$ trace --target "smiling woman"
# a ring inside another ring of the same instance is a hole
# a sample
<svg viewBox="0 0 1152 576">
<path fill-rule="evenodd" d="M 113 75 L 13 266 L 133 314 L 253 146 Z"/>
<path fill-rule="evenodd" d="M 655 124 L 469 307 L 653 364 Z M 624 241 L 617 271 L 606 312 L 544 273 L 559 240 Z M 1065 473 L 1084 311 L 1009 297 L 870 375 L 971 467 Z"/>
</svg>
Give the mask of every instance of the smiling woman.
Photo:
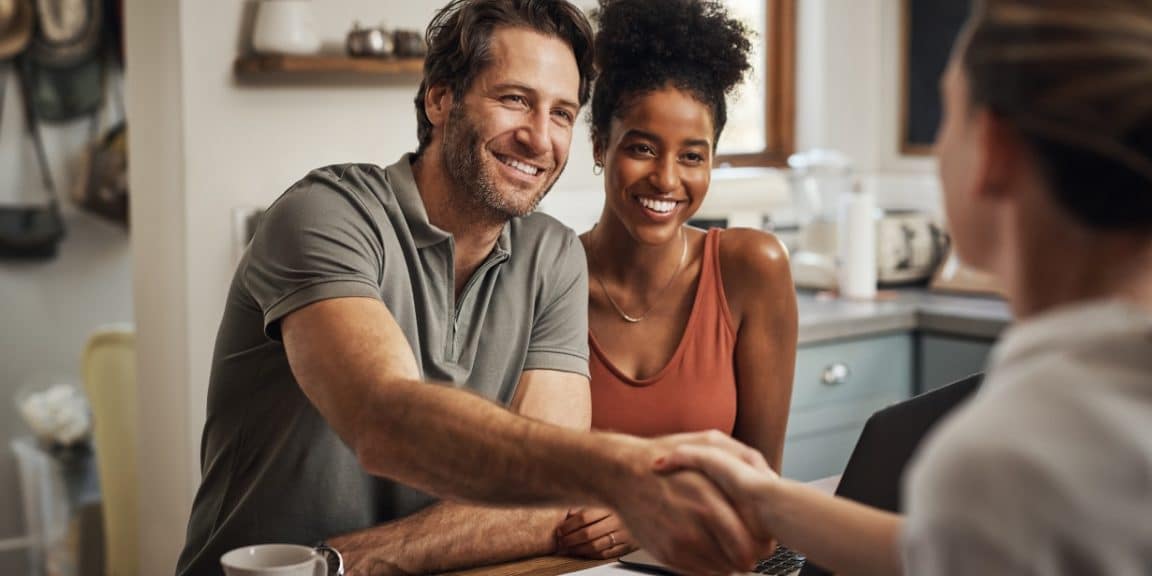
<svg viewBox="0 0 1152 576">
<path fill-rule="evenodd" d="M 730 434 L 761 451 L 774 468 L 779 468 L 792 384 L 796 342 L 796 306 L 786 255 L 776 238 L 755 229 L 701 231 L 686 225 L 707 197 L 718 144 L 728 120 L 728 97 L 752 69 L 753 33 L 715 0 L 601 0 L 594 56 L 601 75 L 592 94 L 592 136 L 595 161 L 604 174 L 605 205 L 596 227 L 581 237 L 587 252 L 590 278 L 589 311 L 593 427 L 646 436 L 714 429 Z M 634 547 L 632 537 L 606 511 L 575 510 L 560 528 L 560 549 L 581 556 L 605 557 L 621 555 Z"/>
</svg>

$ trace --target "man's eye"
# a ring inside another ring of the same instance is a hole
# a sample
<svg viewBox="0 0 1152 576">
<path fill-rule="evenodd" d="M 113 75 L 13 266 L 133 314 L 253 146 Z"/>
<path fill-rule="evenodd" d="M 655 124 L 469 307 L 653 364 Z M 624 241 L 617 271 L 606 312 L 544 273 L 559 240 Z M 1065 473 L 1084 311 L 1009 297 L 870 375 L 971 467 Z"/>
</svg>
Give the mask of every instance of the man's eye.
<svg viewBox="0 0 1152 576">
<path fill-rule="evenodd" d="M 566 110 L 556 110 L 555 115 L 561 118 L 565 123 L 570 124 L 574 122 L 574 115 L 570 112 Z"/>
<path fill-rule="evenodd" d="M 527 101 L 523 96 L 519 95 L 506 95 L 501 98 L 503 102 L 522 105 L 526 105 Z"/>
</svg>

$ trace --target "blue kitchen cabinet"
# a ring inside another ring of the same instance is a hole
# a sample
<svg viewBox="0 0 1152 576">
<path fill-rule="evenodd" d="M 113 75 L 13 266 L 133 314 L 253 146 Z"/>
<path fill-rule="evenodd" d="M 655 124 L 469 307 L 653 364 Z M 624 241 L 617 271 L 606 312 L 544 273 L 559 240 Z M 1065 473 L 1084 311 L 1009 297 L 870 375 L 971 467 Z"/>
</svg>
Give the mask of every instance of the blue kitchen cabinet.
<svg viewBox="0 0 1152 576">
<path fill-rule="evenodd" d="M 913 377 L 914 335 L 910 332 L 884 334 L 856 339 L 838 340 L 801 345 L 798 351 L 793 393 L 783 460 L 783 476 L 802 481 L 809 481 L 841 473 L 866 421 L 876 410 L 911 397 L 914 388 Z"/>
</svg>

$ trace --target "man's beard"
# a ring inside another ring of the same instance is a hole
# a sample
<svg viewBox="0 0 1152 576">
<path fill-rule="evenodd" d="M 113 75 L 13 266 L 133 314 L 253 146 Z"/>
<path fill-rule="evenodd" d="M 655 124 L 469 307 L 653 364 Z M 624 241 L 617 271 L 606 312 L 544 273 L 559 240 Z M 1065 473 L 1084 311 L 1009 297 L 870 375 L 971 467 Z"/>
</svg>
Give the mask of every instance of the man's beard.
<svg viewBox="0 0 1152 576">
<path fill-rule="evenodd" d="M 454 197 L 476 218 L 491 222 L 503 223 L 513 218 L 525 216 L 533 212 L 555 183 L 555 177 L 545 187 L 541 193 L 537 194 L 526 202 L 518 202 L 520 195 L 513 193 L 501 194 L 490 168 L 486 170 L 483 160 L 484 151 L 479 132 L 461 105 L 454 105 L 450 113 L 442 149 L 442 162 L 454 189 Z M 499 162 L 493 157 L 492 162 Z"/>
</svg>

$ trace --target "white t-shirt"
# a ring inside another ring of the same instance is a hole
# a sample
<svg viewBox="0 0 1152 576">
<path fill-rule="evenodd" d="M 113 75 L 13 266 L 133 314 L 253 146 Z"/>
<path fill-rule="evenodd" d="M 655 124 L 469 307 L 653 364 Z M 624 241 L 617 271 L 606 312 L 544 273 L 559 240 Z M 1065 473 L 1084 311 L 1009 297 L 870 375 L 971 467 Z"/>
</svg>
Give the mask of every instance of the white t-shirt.
<svg viewBox="0 0 1152 576">
<path fill-rule="evenodd" d="M 905 506 L 908 515 L 901 544 L 907 575 L 993 574 L 1094 575 L 1152 575 L 1152 316 L 1119 302 L 1097 302 L 1058 309 L 1010 328 L 995 351 L 985 384 L 973 400 L 940 425 L 917 456 L 906 479 Z"/>
</svg>

